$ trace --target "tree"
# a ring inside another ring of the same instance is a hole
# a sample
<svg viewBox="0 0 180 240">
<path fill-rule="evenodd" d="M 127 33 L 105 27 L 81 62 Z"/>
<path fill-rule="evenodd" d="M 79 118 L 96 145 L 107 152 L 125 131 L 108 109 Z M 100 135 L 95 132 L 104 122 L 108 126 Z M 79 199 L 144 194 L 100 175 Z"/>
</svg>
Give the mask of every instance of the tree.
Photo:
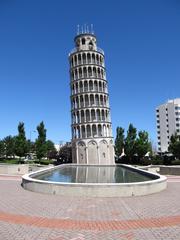
<svg viewBox="0 0 180 240">
<path fill-rule="evenodd" d="M 176 158 L 180 160 L 180 137 L 176 132 L 175 134 L 171 136 L 170 141 L 169 147 L 168 149 L 174 156 Z"/>
<path fill-rule="evenodd" d="M 15 137 L 13 137 L 10 135 L 8 136 L 3 139 L 5 152 L 5 156 L 7 157 L 11 157 L 13 156 L 14 158 L 15 152 Z"/>
<path fill-rule="evenodd" d="M 28 139 L 27 142 L 28 149 L 28 153 L 35 153 L 35 143 L 31 141 Z"/>
<path fill-rule="evenodd" d="M 127 132 L 127 137 L 125 139 L 125 144 L 124 148 L 126 156 L 131 163 L 132 161 L 132 160 L 136 152 L 136 139 L 137 131 L 132 124 L 130 124 Z"/>
<path fill-rule="evenodd" d="M 25 134 L 24 124 L 23 122 L 19 122 L 18 129 L 18 134 L 15 139 L 15 154 L 21 158 L 21 157 L 25 157 L 28 151 L 28 145 Z"/>
<path fill-rule="evenodd" d="M 115 153 L 117 157 L 120 157 L 122 153 L 124 146 L 124 129 L 121 127 L 117 127 L 116 132 L 115 147 Z"/>
<path fill-rule="evenodd" d="M 47 156 L 49 159 L 53 159 L 56 158 L 57 152 L 56 148 L 55 148 L 54 144 L 51 140 L 47 140 L 46 142 Z"/>
<path fill-rule="evenodd" d="M 66 163 L 69 162 L 69 163 L 72 162 L 72 149 L 71 145 L 67 144 L 62 147 L 60 149 L 58 156 L 58 161 Z"/>
<path fill-rule="evenodd" d="M 0 158 L 4 157 L 5 153 L 5 146 L 4 141 L 0 140 Z"/>
<path fill-rule="evenodd" d="M 148 133 L 145 131 L 139 131 L 137 140 L 136 141 L 136 152 L 140 160 L 141 159 L 145 156 L 146 153 L 151 151 L 151 142 L 149 140 Z"/>
<path fill-rule="evenodd" d="M 46 157 L 47 152 L 46 137 L 46 131 L 43 121 L 37 126 L 38 135 L 38 139 L 37 137 L 35 144 L 36 150 L 36 155 L 39 160 L 43 158 L 44 157 Z"/>
</svg>

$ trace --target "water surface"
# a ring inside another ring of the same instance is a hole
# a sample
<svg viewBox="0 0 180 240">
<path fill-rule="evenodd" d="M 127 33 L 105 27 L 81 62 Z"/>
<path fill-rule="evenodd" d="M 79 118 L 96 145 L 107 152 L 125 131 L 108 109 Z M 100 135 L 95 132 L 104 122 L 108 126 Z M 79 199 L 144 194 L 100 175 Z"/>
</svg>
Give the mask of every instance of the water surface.
<svg viewBox="0 0 180 240">
<path fill-rule="evenodd" d="M 33 177 L 33 178 L 46 181 L 58 182 L 75 183 L 121 183 L 142 182 L 147 181 L 155 179 L 158 179 L 158 176 L 152 175 L 146 175 L 140 172 L 138 172 L 122 166 L 88 166 L 76 165 L 78 166 L 72 165 L 73 166 L 68 165 L 67 166 L 63 166 L 57 169 L 52 170 L 48 172 L 40 174 L 37 176 Z"/>
</svg>

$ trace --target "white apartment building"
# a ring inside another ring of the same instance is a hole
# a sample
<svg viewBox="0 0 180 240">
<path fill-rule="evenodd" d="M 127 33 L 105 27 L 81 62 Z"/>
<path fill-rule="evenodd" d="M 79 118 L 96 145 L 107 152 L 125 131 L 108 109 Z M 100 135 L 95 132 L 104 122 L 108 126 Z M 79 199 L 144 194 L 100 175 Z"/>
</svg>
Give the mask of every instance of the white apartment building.
<svg viewBox="0 0 180 240">
<path fill-rule="evenodd" d="M 158 152 L 167 152 L 171 136 L 176 132 L 180 135 L 180 98 L 179 98 L 172 100 L 168 100 L 168 102 L 157 107 L 156 110 L 156 118 L 157 128 L 158 148 Z"/>
</svg>

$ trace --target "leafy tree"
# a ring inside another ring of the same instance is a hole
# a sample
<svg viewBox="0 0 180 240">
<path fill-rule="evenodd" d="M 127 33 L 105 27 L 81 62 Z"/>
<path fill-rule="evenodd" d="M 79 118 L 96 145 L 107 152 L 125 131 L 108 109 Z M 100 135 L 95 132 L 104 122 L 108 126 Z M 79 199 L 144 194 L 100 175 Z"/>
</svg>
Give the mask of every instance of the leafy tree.
<svg viewBox="0 0 180 240">
<path fill-rule="evenodd" d="M 124 148 L 126 156 L 131 163 L 132 161 L 132 160 L 136 152 L 136 141 L 137 131 L 132 124 L 130 124 L 127 132 L 127 137 L 125 139 L 125 144 Z"/>
<path fill-rule="evenodd" d="M 145 131 L 139 131 L 137 140 L 136 141 L 136 152 L 139 158 L 142 159 L 145 155 L 146 153 L 151 151 L 151 142 L 149 140 L 148 133 Z"/>
<path fill-rule="evenodd" d="M 168 149 L 174 156 L 176 158 L 180 160 L 180 137 L 176 132 L 175 134 L 171 136 L 170 141 L 169 147 Z"/>
<path fill-rule="evenodd" d="M 4 144 L 5 154 L 6 157 L 10 157 L 13 156 L 14 158 L 15 152 L 15 137 L 13 137 L 10 135 L 6 137 L 3 139 Z"/>
<path fill-rule="evenodd" d="M 65 144 L 62 148 L 61 146 L 58 156 L 58 161 L 66 163 L 71 162 L 72 162 L 72 149 L 71 145 L 66 144 L 66 146 Z"/>
<path fill-rule="evenodd" d="M 20 122 L 18 126 L 18 134 L 15 139 L 15 154 L 21 158 L 22 157 L 26 156 L 26 155 L 28 151 L 28 145 L 25 134 L 24 123 L 22 122 Z"/>
<path fill-rule="evenodd" d="M 57 152 L 56 148 L 55 148 L 54 144 L 51 140 L 47 140 L 46 142 L 47 156 L 50 160 L 51 159 L 56 158 Z"/>
<path fill-rule="evenodd" d="M 4 157 L 5 153 L 5 146 L 4 141 L 0 140 L 0 158 Z"/>
<path fill-rule="evenodd" d="M 29 140 L 27 140 L 28 152 L 31 153 L 35 153 L 35 143 Z"/>
<path fill-rule="evenodd" d="M 57 150 L 51 150 L 53 151 L 49 151 L 47 154 L 47 158 L 50 159 L 56 159 L 57 161 L 58 157 L 58 153 Z"/>
<path fill-rule="evenodd" d="M 115 147 L 115 152 L 116 156 L 120 157 L 120 156 L 122 153 L 124 146 L 124 137 L 125 139 L 124 133 L 124 129 L 121 127 L 117 127 L 116 132 Z"/>
<path fill-rule="evenodd" d="M 37 126 L 38 135 L 38 139 L 37 137 L 35 144 L 36 150 L 36 155 L 39 160 L 43 158 L 44 157 L 46 157 L 47 152 L 46 137 L 46 131 L 43 121 Z"/>
</svg>

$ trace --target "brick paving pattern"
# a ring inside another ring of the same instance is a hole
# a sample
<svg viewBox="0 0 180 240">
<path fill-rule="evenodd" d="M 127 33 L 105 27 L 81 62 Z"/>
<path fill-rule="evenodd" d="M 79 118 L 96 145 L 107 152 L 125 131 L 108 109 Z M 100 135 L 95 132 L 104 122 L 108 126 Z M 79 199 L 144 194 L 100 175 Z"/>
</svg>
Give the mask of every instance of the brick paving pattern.
<svg viewBox="0 0 180 240">
<path fill-rule="evenodd" d="M 96 198 L 74 197 L 65 197 L 36 193 L 24 190 L 21 186 L 20 176 L 8 176 L 0 175 L 0 240 L 76 240 L 105 239 L 110 240 L 114 239 L 131 240 L 155 239 L 180 240 L 180 176 L 168 176 L 168 186 L 167 190 L 154 194 L 140 197 L 118 198 Z"/>
</svg>

